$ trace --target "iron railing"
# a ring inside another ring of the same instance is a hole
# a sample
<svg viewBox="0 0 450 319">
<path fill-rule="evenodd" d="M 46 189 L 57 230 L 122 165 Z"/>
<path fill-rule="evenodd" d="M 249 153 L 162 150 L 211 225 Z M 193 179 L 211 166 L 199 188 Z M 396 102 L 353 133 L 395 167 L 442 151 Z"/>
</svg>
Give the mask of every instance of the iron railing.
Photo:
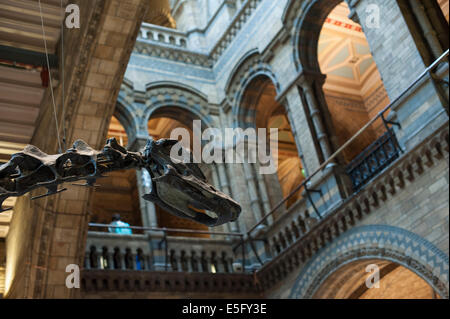
<svg viewBox="0 0 450 319">
<path fill-rule="evenodd" d="M 361 153 L 346 167 L 346 171 L 352 182 L 354 192 L 357 192 L 372 179 L 398 158 L 401 151 L 395 133 L 391 127 L 388 131 L 368 147 Z"/>
</svg>

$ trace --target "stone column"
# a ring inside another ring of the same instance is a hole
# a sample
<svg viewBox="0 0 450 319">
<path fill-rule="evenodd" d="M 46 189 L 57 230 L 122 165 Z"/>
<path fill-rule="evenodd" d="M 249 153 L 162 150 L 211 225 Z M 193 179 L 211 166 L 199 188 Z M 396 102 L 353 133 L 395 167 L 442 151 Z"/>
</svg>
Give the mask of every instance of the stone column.
<svg viewBox="0 0 450 319">
<path fill-rule="evenodd" d="M 321 109 L 317 101 L 315 94 L 313 90 L 313 85 L 310 79 L 304 79 L 301 83 L 301 87 L 303 88 L 308 108 L 309 108 L 310 115 L 320 146 L 324 159 L 325 160 L 329 158 L 332 154 L 331 148 L 324 124 L 321 117 Z"/>
<path fill-rule="evenodd" d="M 223 190 L 223 188 L 221 185 L 220 179 L 218 173 L 218 169 L 217 164 L 213 164 L 211 167 L 212 177 L 212 182 L 215 187 L 219 190 Z M 220 231 L 226 232 L 226 231 L 230 232 L 231 231 L 231 227 L 230 223 L 225 224 L 227 225 L 222 225 L 219 227 L 217 227 L 217 230 Z M 230 195 L 229 193 L 224 191 L 226 194 Z"/>
<path fill-rule="evenodd" d="M 218 172 L 218 177 L 220 185 L 220 189 L 221 188 L 223 192 L 232 197 L 233 197 L 233 192 L 232 194 L 231 190 L 228 177 L 227 168 L 225 163 L 220 163 L 216 165 L 217 167 Z M 228 223 L 229 230 L 233 232 L 238 232 L 239 228 L 236 222 L 230 222 L 232 223 Z"/>
<path fill-rule="evenodd" d="M 273 206 L 277 204 L 283 197 L 282 192 L 277 173 L 274 174 L 262 175 L 259 173 L 260 165 L 258 161 L 257 163 L 253 165 L 254 173 L 255 174 L 259 189 L 262 198 L 263 208 L 264 209 L 263 216 L 271 211 Z M 274 219 L 274 215 L 267 217 L 267 224 L 270 225 Z"/>
<path fill-rule="evenodd" d="M 312 132 L 309 128 L 307 116 L 299 90 L 297 86 L 293 85 L 285 94 L 284 103 L 285 104 L 287 113 L 289 114 L 292 130 L 298 149 L 302 149 L 304 156 L 304 160 L 303 164 L 308 172 L 311 172 L 318 168 L 320 164 L 317 151 Z"/>
<path fill-rule="evenodd" d="M 253 214 L 255 221 L 256 222 L 260 220 L 262 215 L 262 212 L 260 204 L 260 198 L 258 198 L 258 195 L 257 186 L 255 182 L 255 179 L 253 175 L 253 170 L 252 165 L 244 161 L 243 166 L 246 182 L 247 182 L 248 192 L 250 196 L 250 202 Z"/>
</svg>

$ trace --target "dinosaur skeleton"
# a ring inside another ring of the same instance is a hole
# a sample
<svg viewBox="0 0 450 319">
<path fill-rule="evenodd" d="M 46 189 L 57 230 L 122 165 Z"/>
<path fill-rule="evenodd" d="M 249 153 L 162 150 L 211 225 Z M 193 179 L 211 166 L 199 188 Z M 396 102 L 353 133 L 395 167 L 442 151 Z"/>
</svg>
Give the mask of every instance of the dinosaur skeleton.
<svg viewBox="0 0 450 319">
<path fill-rule="evenodd" d="M 196 164 L 179 162 L 171 158 L 170 153 L 171 147 L 176 144 L 177 140 L 163 139 L 156 141 L 150 138 L 142 152 L 130 152 L 118 144 L 115 138 L 110 138 L 107 142 L 102 151 L 96 151 L 81 140 L 77 140 L 69 150 L 62 154 L 48 155 L 34 146 L 28 145 L 22 152 L 12 155 L 10 161 L 0 166 L 0 213 L 8 210 L 1 207 L 6 198 L 21 196 L 43 186 L 47 189 L 47 194 L 31 198 L 36 199 L 56 194 L 66 190 L 65 188 L 58 190 L 58 185 L 83 180 L 87 182 L 77 186 L 95 187 L 95 181 L 106 173 L 118 170 L 133 169 L 147 169 L 152 179 L 150 193 L 143 196 L 145 200 L 152 201 L 163 209 L 179 217 L 190 219 L 208 226 L 217 226 L 237 219 L 241 211 L 240 205 L 232 199 L 209 184 L 201 170 Z"/>
</svg>

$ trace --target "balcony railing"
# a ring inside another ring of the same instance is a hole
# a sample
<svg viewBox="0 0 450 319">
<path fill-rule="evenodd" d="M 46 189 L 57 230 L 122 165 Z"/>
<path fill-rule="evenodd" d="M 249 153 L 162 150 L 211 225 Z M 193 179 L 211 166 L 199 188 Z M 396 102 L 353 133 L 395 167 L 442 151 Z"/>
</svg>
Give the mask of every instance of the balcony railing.
<svg viewBox="0 0 450 319">
<path fill-rule="evenodd" d="M 235 236 L 242 238 L 243 234 L 174 229 L 143 227 L 131 226 L 135 230 L 145 230 L 150 233 L 139 235 L 128 235 L 100 232 L 89 232 L 87 242 L 85 256 L 85 269 L 111 270 L 137 270 L 160 271 L 219 273 L 232 273 L 241 268 L 235 265 L 235 259 L 230 242 L 225 236 L 229 238 Z M 223 237 L 210 239 L 200 238 L 167 236 L 174 232 L 182 232 L 209 234 Z M 90 227 L 105 228 L 114 226 L 99 224 L 90 224 Z M 245 252 L 240 258 L 245 261 Z"/>
<path fill-rule="evenodd" d="M 187 42 L 188 40 L 185 33 L 176 30 L 163 27 L 146 23 L 143 23 L 140 30 L 139 38 L 152 41 L 161 43 L 163 44 L 181 48 L 187 48 Z"/>
<path fill-rule="evenodd" d="M 353 191 L 356 192 L 366 184 L 374 177 L 382 171 L 389 165 L 398 158 L 401 151 L 395 133 L 391 127 L 388 131 L 356 157 L 346 168 L 347 173 L 351 179 L 353 186 Z"/>
<path fill-rule="evenodd" d="M 135 271 L 105 271 L 89 269 L 82 272 L 81 286 L 83 295 L 93 298 L 107 298 L 116 297 L 117 290 L 122 293 L 121 297 L 127 296 L 137 298 L 147 298 L 153 293 L 157 293 L 156 297 L 161 298 L 160 293 L 169 293 L 168 297 L 176 297 L 176 293 L 182 292 L 185 293 L 198 294 L 203 298 L 214 298 L 223 297 L 222 293 L 235 298 L 259 298 L 258 287 L 254 282 L 253 276 L 249 274 L 235 273 L 228 274 L 220 273 L 213 275 L 206 273 L 192 273 L 187 276 L 183 273 L 173 272 Z M 113 296 L 108 294 L 113 292 Z"/>
</svg>

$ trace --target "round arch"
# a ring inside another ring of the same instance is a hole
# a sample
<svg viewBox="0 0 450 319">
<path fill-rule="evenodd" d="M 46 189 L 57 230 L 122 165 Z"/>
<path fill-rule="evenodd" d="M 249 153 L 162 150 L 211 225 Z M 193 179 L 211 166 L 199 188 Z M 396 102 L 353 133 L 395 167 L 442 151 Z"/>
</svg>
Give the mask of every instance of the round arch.
<svg viewBox="0 0 450 319">
<path fill-rule="evenodd" d="M 443 298 L 449 298 L 449 261 L 448 256 L 428 241 L 414 233 L 397 227 L 382 225 L 370 225 L 357 227 L 352 229 L 318 252 L 303 268 L 290 293 L 290 298 L 313 298 L 324 282 L 343 267 L 357 261 L 382 260 L 389 261 L 400 265 L 410 270 L 424 280 Z"/>
<path fill-rule="evenodd" d="M 233 113 L 235 116 L 236 124 L 243 129 L 251 127 L 258 127 L 259 121 L 257 114 L 257 105 L 263 93 L 268 89 L 272 91 L 272 95 L 276 95 L 279 93 L 273 76 L 269 75 L 265 72 L 257 72 L 245 79 L 241 89 L 238 93 L 235 100 L 236 101 L 235 106 L 233 109 Z M 265 126 L 264 124 L 259 126 Z"/>
<path fill-rule="evenodd" d="M 236 127 L 247 128 L 252 119 L 245 120 L 252 111 L 248 109 L 248 102 L 247 105 L 243 105 L 242 101 L 246 92 L 251 84 L 256 80 L 263 78 L 269 79 L 274 86 L 277 94 L 280 92 L 280 85 L 270 65 L 263 62 L 259 53 L 255 48 L 245 54 L 233 70 L 226 84 L 225 90 L 228 101 L 232 107 L 232 113 L 234 117 L 234 121 L 233 125 Z"/>
<path fill-rule="evenodd" d="M 334 8 L 345 0 L 314 0 L 307 2 L 296 11 L 290 12 L 291 16 L 298 12 L 302 13 L 294 21 L 294 34 L 292 38 L 292 42 L 294 50 L 293 59 L 296 67 L 298 71 L 306 71 L 321 74 L 318 56 L 318 47 L 320 34 L 325 21 L 328 16 Z"/>
<path fill-rule="evenodd" d="M 153 116 L 161 116 L 174 117 L 175 115 L 174 111 L 178 111 L 175 118 L 180 119 L 180 112 L 189 119 L 198 119 L 202 121 L 202 127 L 213 127 L 213 120 L 209 113 L 209 106 L 206 96 L 197 90 L 188 86 L 172 82 L 159 82 L 146 85 L 146 92 L 147 106 L 144 110 L 140 123 L 141 127 L 145 130 L 149 120 Z"/>
</svg>

